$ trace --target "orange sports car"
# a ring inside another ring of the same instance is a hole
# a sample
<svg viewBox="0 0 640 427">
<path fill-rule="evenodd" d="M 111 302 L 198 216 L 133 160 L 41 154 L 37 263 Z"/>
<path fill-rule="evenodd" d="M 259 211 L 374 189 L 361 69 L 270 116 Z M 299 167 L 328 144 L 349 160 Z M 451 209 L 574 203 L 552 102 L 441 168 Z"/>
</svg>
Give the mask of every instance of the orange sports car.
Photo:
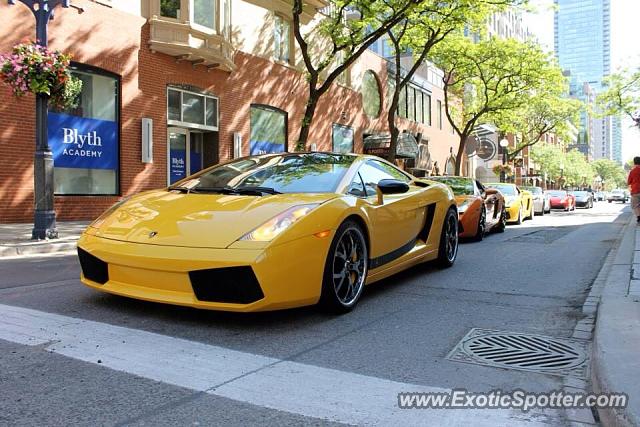
<svg viewBox="0 0 640 427">
<path fill-rule="evenodd" d="M 491 188 L 486 188 L 478 181 L 470 177 L 452 176 L 435 176 L 428 179 L 444 183 L 450 187 L 455 195 L 459 216 L 459 236 L 472 238 L 478 241 L 483 239 L 485 233 L 492 231 L 503 232 L 506 227 L 506 214 L 504 197 L 498 190 Z"/>
</svg>

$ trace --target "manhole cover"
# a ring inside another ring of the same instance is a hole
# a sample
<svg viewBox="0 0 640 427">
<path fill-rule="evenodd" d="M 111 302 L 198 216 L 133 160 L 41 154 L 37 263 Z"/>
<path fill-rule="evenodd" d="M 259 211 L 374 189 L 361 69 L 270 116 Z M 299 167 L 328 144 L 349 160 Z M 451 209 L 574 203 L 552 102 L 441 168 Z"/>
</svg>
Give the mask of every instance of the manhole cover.
<svg viewBox="0 0 640 427">
<path fill-rule="evenodd" d="M 549 337 L 540 335 L 489 330 L 474 328 L 460 341 L 446 358 L 450 360 L 496 367 L 536 372 L 564 376 L 587 377 L 587 342 L 579 340 Z"/>
</svg>

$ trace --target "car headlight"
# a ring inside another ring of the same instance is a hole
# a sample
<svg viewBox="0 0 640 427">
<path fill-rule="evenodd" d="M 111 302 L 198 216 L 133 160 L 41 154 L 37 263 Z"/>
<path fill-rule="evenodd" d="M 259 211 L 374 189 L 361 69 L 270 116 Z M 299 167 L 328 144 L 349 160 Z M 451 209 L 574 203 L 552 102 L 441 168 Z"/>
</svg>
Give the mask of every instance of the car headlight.
<svg viewBox="0 0 640 427">
<path fill-rule="evenodd" d="M 305 216 L 316 207 L 320 204 L 319 203 L 294 206 L 290 208 L 278 215 L 274 217 L 240 238 L 239 240 L 242 240 L 266 242 L 271 241 L 296 222 Z"/>
<path fill-rule="evenodd" d="M 473 199 L 466 199 L 462 204 L 458 206 L 458 213 L 461 214 L 465 213 L 469 206 L 473 203 Z"/>
<path fill-rule="evenodd" d="M 133 196 L 127 196 L 122 199 L 114 204 L 100 215 L 99 217 L 92 222 L 89 226 L 93 228 L 99 228 L 110 215 L 122 205 L 129 200 Z"/>
</svg>

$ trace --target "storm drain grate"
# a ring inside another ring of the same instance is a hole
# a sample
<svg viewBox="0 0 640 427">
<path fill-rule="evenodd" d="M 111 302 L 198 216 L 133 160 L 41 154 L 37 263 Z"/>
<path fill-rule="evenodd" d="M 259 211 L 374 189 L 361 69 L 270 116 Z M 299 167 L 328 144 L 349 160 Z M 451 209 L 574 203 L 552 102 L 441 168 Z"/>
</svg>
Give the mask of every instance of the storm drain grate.
<svg viewBox="0 0 640 427">
<path fill-rule="evenodd" d="M 587 378 L 588 360 L 587 342 L 573 339 L 557 338 L 533 334 L 506 332 L 474 328 L 465 336 L 447 356 L 449 360 L 495 367 L 543 373 L 552 375 L 569 376 Z"/>
</svg>

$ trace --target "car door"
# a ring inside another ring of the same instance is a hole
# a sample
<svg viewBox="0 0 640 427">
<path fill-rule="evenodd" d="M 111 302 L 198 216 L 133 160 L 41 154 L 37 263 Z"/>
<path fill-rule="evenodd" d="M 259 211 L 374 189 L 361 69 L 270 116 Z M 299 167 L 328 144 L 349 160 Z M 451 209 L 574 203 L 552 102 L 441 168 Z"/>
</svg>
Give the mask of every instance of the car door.
<svg viewBox="0 0 640 427">
<path fill-rule="evenodd" d="M 425 188 L 410 184 L 410 177 L 391 165 L 381 161 L 373 160 L 368 160 L 359 168 L 358 175 L 362 181 L 366 195 L 364 207 L 370 219 L 371 227 L 369 231 L 371 259 L 383 259 L 388 260 L 396 258 L 409 251 L 415 246 L 416 239 L 424 224 L 426 209 L 421 195 Z M 378 182 L 383 179 L 396 179 L 408 183 L 410 188 L 406 193 L 383 195 L 384 203 L 379 206 L 376 188 Z"/>
<path fill-rule="evenodd" d="M 476 190 L 483 200 L 485 207 L 486 217 L 487 229 L 496 223 L 499 213 L 499 202 L 498 198 L 496 194 L 491 194 L 487 195 L 486 189 L 479 181 L 475 180 Z"/>
</svg>

